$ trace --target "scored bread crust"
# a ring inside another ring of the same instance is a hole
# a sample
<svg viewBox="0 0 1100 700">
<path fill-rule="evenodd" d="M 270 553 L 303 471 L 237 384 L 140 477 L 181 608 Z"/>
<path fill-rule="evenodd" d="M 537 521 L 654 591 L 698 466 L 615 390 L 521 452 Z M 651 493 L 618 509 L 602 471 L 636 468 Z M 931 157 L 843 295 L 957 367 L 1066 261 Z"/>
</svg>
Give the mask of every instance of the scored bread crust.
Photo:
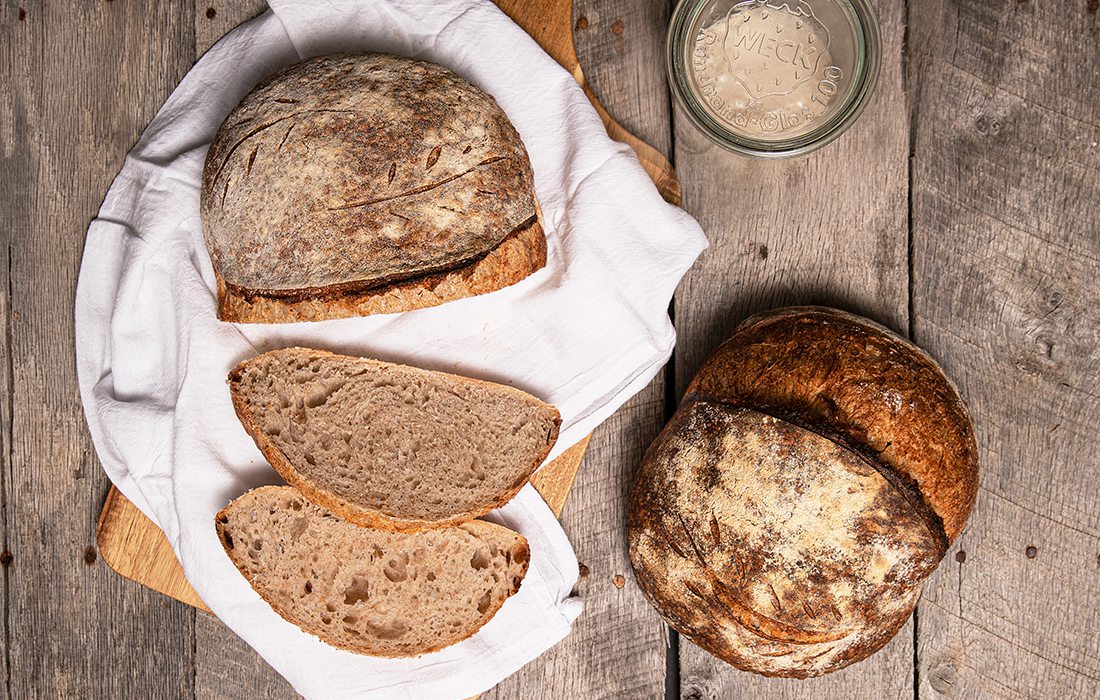
<svg viewBox="0 0 1100 700">
<path fill-rule="evenodd" d="M 538 213 L 530 161 L 520 136 L 494 98 L 441 65 L 385 54 L 336 54 L 305 59 L 265 79 L 243 98 L 222 124 L 206 155 L 200 197 L 203 232 L 217 279 L 219 319 L 240 322 L 289 322 L 406 311 L 492 291 L 513 284 L 545 265 L 545 239 L 541 227 L 529 226 Z"/>
<path fill-rule="evenodd" d="M 835 309 L 804 306 L 772 310 L 750 317 L 704 362 L 685 394 L 764 410 L 804 426 L 827 433 L 830 438 L 842 437 L 848 446 L 867 451 L 906 483 L 914 484 L 923 499 L 940 520 L 949 545 L 960 535 L 977 497 L 979 472 L 976 435 L 971 417 L 956 387 L 928 353 L 874 321 Z"/>
<path fill-rule="evenodd" d="M 545 266 L 547 258 L 547 244 L 540 222 L 535 218 L 510 234 L 485 256 L 452 270 L 360 290 L 339 286 L 304 289 L 299 296 L 270 295 L 229 285 L 217 273 L 218 317 L 224 321 L 242 323 L 286 323 L 394 313 L 436 306 L 446 302 L 496 291 L 517 283 Z"/>
<path fill-rule="evenodd" d="M 298 489 L 312 502 L 332 512 L 342 519 L 367 527 L 396 531 L 412 531 L 449 527 L 474 520 L 507 503 L 518 493 L 546 458 L 556 442 L 561 423 L 560 414 L 555 407 L 513 387 L 442 372 L 433 372 L 455 381 L 490 387 L 494 390 L 512 393 L 526 401 L 535 402 L 553 412 L 553 429 L 545 444 L 518 479 L 497 497 L 479 507 L 438 520 L 426 520 L 400 517 L 354 503 L 322 488 L 301 474 L 285 456 L 256 421 L 245 400 L 236 387 L 244 370 L 261 355 L 239 363 L 229 374 L 228 379 L 233 406 L 242 425 L 270 464 L 288 484 Z M 335 353 L 309 348 L 288 348 L 270 352 L 277 353 L 301 352 L 307 356 L 340 356 Z M 363 362 L 384 365 L 391 364 L 365 358 L 352 358 Z"/>
<path fill-rule="evenodd" d="M 294 619 L 294 615 L 270 595 L 254 585 L 247 575 L 245 563 L 240 552 L 229 545 L 225 536 L 225 527 L 229 520 L 228 511 L 243 500 L 262 496 L 272 491 L 279 491 L 291 488 L 283 486 L 263 486 L 249 491 L 228 504 L 215 515 L 215 526 L 218 538 L 231 561 L 257 594 L 283 619 L 319 639 L 330 646 L 358 654 L 363 654 L 383 658 L 405 658 L 431 653 L 460 642 L 474 635 L 495 616 L 507 599 L 518 592 L 529 568 L 530 548 L 528 541 L 523 535 L 496 524 L 480 520 L 475 520 L 455 526 L 465 529 L 473 534 L 502 530 L 514 536 L 513 551 L 521 554 L 513 556 L 515 561 L 521 559 L 522 573 L 510 582 L 509 593 L 500 601 L 490 596 L 490 605 L 477 625 L 467 630 L 464 636 L 449 642 L 425 646 L 410 654 L 395 653 L 382 649 L 373 649 L 368 652 L 361 647 L 356 647 L 329 636 L 324 636 L 304 628 Z"/>
<path fill-rule="evenodd" d="M 704 362 L 674 416 L 645 455 L 631 494 L 628 530 L 632 564 L 643 591 L 669 624 L 706 650 L 738 668 L 768 676 L 809 677 L 831 672 L 865 658 L 884 646 L 909 617 L 925 581 L 964 526 L 978 491 L 978 459 L 974 425 L 955 387 L 928 354 L 878 324 L 851 314 L 817 307 L 791 307 L 751 316 Z M 806 521 L 825 528 L 816 538 L 773 512 L 802 503 L 807 489 L 831 484 L 820 493 L 852 494 L 853 503 L 835 505 L 827 518 Z M 881 567 L 852 559 L 872 547 L 892 547 L 903 555 L 890 578 L 868 588 L 866 573 Z M 820 466 L 814 478 L 785 481 L 784 468 L 796 471 L 816 459 Z M 848 533 L 850 545 L 838 544 L 831 557 L 814 549 L 839 533 Z M 749 411 L 758 422 L 721 427 L 721 418 Z M 735 512 L 779 484 L 788 489 L 745 512 Z M 740 598 L 763 582 L 774 586 L 751 606 Z M 863 468 L 857 489 L 835 475 Z M 756 483 L 723 490 L 722 481 L 734 478 Z M 739 444 L 717 448 L 727 438 Z M 785 537 L 788 549 L 774 550 Z M 861 503 L 875 493 L 874 504 Z M 712 414 L 699 418 L 703 406 Z"/>
<path fill-rule="evenodd" d="M 823 436 L 758 411 L 694 398 L 687 400 L 647 452 L 630 503 L 628 528 L 631 560 L 641 588 L 672 626 L 703 648 L 737 667 L 771 676 L 808 678 L 842 668 L 880 648 L 908 617 L 925 578 L 943 555 L 943 540 L 923 516 L 866 458 Z"/>
</svg>

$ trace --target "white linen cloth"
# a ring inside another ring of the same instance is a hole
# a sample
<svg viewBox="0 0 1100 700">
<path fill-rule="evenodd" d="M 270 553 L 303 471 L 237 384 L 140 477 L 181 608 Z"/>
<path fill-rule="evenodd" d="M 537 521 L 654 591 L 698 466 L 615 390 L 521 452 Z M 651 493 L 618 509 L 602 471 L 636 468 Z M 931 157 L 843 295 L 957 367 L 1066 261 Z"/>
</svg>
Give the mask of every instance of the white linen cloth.
<svg viewBox="0 0 1100 700">
<path fill-rule="evenodd" d="M 528 537 L 533 559 L 521 589 L 480 632 L 458 645 L 414 659 L 375 659 L 333 649 L 281 619 L 255 594 L 224 553 L 214 531 L 213 516 L 230 500 L 255 486 L 279 481 L 234 415 L 226 384 L 227 371 L 239 361 L 271 348 L 302 345 L 399 362 L 512 384 L 558 406 L 564 420 L 552 459 L 587 434 L 651 379 L 670 355 L 676 335 L 665 311 L 675 286 L 707 242 L 695 221 L 661 199 L 630 149 L 610 139 L 576 82 L 489 1 L 271 0 L 271 10 L 231 32 L 200 60 L 175 90 L 126 159 L 88 233 L 76 297 L 76 346 L 80 389 L 89 428 L 104 469 L 120 490 L 165 531 L 195 589 L 212 610 L 306 696 L 333 698 L 464 698 L 488 689 L 563 638 L 582 606 L 570 593 L 577 579 L 577 560 L 557 520 L 530 485 L 491 517 Z M 245 93 L 266 75 L 301 58 L 336 51 L 383 51 L 445 64 L 494 96 L 513 122 L 529 151 L 549 247 L 547 268 L 502 291 L 403 314 L 286 325 L 236 325 L 216 321 L 213 271 L 202 238 L 198 206 L 200 174 L 208 144 L 223 119 Z"/>
</svg>

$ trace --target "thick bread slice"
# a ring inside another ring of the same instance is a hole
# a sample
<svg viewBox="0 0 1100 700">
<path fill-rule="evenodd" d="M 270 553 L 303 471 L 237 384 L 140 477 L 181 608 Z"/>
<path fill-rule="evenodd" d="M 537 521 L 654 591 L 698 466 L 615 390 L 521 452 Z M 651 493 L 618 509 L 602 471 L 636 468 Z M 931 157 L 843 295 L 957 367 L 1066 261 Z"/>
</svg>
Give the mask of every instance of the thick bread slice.
<svg viewBox="0 0 1100 700">
<path fill-rule="evenodd" d="M 543 461 L 556 441 L 561 418 L 554 407 L 512 387 L 416 368 L 302 348 L 290 348 L 266 353 L 239 364 L 229 375 L 232 402 L 244 426 L 275 470 L 313 501 L 352 522 L 385 529 L 412 530 L 445 526 L 471 520 L 510 500 Z"/>
<path fill-rule="evenodd" d="M 350 287 L 319 288 L 299 296 L 271 296 L 253 292 L 224 282 L 218 274 L 218 315 L 221 320 L 242 323 L 277 323 L 310 321 L 401 312 L 434 306 L 450 301 L 492 292 L 517 283 L 546 265 L 547 246 L 541 223 L 534 219 L 513 232 L 484 257 L 447 272 L 431 274 L 400 282 L 360 290 Z"/>
<path fill-rule="evenodd" d="M 385 657 L 411 657 L 444 648 L 471 636 L 492 618 L 506 600 L 519 589 L 530 559 L 527 539 L 511 530 L 483 521 L 474 521 L 451 528 L 412 533 L 397 533 L 366 528 L 342 521 L 309 501 L 291 487 L 268 486 L 253 490 L 228 504 L 215 518 L 218 535 L 229 557 L 261 597 L 283 618 L 330 645 L 357 653 Z"/>
</svg>

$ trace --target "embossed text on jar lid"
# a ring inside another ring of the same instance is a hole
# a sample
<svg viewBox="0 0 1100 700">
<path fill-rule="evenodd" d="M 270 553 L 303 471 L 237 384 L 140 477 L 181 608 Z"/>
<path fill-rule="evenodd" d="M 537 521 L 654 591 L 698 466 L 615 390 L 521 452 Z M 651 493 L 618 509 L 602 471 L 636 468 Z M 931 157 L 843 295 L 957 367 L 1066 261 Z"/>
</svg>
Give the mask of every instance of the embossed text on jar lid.
<svg viewBox="0 0 1100 700">
<path fill-rule="evenodd" d="M 854 121 L 867 101 L 877 75 L 879 39 L 876 16 L 864 0 L 682 0 L 676 9 L 669 32 L 668 66 L 673 92 L 693 122 L 716 142 L 731 150 L 754 155 L 783 156 L 806 152 L 832 141 Z"/>
</svg>

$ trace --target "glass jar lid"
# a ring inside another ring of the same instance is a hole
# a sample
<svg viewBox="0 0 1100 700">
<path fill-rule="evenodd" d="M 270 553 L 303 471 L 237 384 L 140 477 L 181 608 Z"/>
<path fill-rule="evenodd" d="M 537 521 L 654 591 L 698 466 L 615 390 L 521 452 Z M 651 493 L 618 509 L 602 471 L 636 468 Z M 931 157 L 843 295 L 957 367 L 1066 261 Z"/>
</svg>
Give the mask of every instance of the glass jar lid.
<svg viewBox="0 0 1100 700">
<path fill-rule="evenodd" d="M 673 15 L 667 46 L 667 63 L 672 90 L 694 124 L 723 147 L 746 154 L 775 157 L 793 155 L 815 149 L 837 138 L 858 116 L 871 93 L 878 71 L 879 38 L 876 16 L 865 0 L 681 0 Z"/>
</svg>

